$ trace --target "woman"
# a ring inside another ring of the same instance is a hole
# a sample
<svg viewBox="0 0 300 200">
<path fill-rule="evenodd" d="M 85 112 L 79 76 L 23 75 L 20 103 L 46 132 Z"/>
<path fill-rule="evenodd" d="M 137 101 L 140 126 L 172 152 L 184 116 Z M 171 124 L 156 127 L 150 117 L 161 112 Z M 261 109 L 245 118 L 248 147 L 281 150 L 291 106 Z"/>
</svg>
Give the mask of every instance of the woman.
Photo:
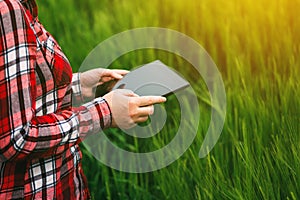
<svg viewBox="0 0 300 200">
<path fill-rule="evenodd" d="M 129 90 L 116 90 L 108 93 L 101 98 L 97 98 L 83 104 L 84 99 L 91 99 L 93 88 L 112 79 L 120 79 L 128 71 L 120 70 L 111 70 L 97 69 L 80 74 L 73 74 L 69 62 L 54 39 L 38 21 L 36 4 L 34 0 L 1 0 L 0 5 L 1 16 L 0 21 L 0 110 L 0 199 L 86 199 L 90 198 L 86 180 L 81 167 L 81 154 L 78 144 L 85 137 L 109 127 L 129 128 L 140 122 L 147 120 L 148 116 L 153 113 L 153 104 L 166 101 L 164 97 L 139 97 Z M 72 106 L 72 101 L 82 106 L 77 107 Z"/>
</svg>

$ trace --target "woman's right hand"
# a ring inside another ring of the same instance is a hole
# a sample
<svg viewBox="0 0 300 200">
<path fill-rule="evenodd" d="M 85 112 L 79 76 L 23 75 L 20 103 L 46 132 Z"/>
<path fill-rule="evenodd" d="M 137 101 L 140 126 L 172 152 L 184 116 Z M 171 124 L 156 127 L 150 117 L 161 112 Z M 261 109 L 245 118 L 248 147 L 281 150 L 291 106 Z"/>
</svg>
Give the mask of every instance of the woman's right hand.
<svg viewBox="0 0 300 200">
<path fill-rule="evenodd" d="M 109 105 L 112 113 L 112 127 L 118 127 L 124 129 L 128 129 L 134 127 L 138 123 L 145 122 L 148 118 L 148 116 L 153 114 L 154 110 L 153 104 L 162 103 L 166 101 L 166 97 L 156 96 L 139 96 L 131 91 L 124 89 L 119 89 L 112 91 L 103 96 Z"/>
</svg>

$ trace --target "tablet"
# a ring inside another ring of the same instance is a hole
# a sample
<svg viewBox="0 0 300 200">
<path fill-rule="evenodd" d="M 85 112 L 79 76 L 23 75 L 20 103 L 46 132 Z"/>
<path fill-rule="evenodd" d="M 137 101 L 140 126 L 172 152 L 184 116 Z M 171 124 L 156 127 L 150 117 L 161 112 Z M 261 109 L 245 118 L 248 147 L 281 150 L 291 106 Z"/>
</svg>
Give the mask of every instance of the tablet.
<svg viewBox="0 0 300 200">
<path fill-rule="evenodd" d="M 157 59 L 156 61 L 143 65 L 134 69 L 129 73 L 125 75 L 122 79 L 118 81 L 112 80 L 101 85 L 97 87 L 95 93 L 96 97 L 100 97 L 104 95 L 108 91 L 118 89 L 128 89 L 141 96 L 155 95 L 160 96 L 167 96 L 190 86 L 189 82 L 187 81 L 176 72 L 166 65 Z"/>
<path fill-rule="evenodd" d="M 163 96 L 167 96 L 178 91 L 190 86 L 189 82 L 182 78 L 179 74 L 163 63 L 159 60 L 149 63 L 134 69 L 130 73 L 126 74 L 123 78 L 116 83 L 112 90 L 120 88 L 128 89 L 141 96 L 154 95 Z"/>
</svg>

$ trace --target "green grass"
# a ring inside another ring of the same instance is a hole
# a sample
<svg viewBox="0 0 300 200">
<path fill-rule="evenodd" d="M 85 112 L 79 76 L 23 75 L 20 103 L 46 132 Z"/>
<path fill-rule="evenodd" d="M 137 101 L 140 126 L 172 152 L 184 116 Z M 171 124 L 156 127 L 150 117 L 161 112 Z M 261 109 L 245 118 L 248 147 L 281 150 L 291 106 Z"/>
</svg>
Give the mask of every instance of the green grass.
<svg viewBox="0 0 300 200">
<path fill-rule="evenodd" d="M 240 1 L 236 0 L 197 1 L 167 0 L 140 1 L 136 0 L 100 1 L 92 0 L 80 1 L 60 0 L 39 1 L 40 19 L 48 30 L 55 36 L 69 58 L 76 72 L 84 58 L 98 43 L 119 32 L 138 27 L 158 26 L 177 30 L 195 39 L 207 50 L 219 68 L 223 78 L 227 95 L 227 113 L 225 125 L 220 140 L 206 159 L 198 159 L 198 153 L 210 120 L 210 109 L 208 92 L 201 77 L 187 67 L 179 67 L 189 65 L 184 60 L 170 53 L 154 50 L 144 50 L 132 52 L 119 58 L 113 63 L 113 67 L 129 69 L 134 66 L 159 58 L 171 66 L 176 66 L 177 70 L 193 81 L 193 85 L 199 96 L 201 115 L 200 127 L 196 139 L 184 155 L 168 167 L 157 171 L 141 174 L 124 173 L 109 168 L 98 162 L 88 152 L 84 151 L 83 167 L 89 183 L 89 187 L 94 199 L 224 199 L 284 199 L 295 200 L 300 198 L 300 86 L 299 82 L 300 70 L 300 23 L 297 22 L 300 5 L 298 0 L 289 1 L 279 0 L 270 1 L 264 0 L 258 2 L 249 0 Z M 129 137 L 115 129 L 106 131 L 113 141 L 121 147 L 134 151 L 145 151 L 160 148 L 174 137 L 173 131 L 176 127 L 176 120 L 169 120 L 161 135 L 145 141 Z M 179 114 L 178 108 L 169 112 L 171 119 L 176 119 Z M 171 98 L 165 106 L 170 108 L 176 107 L 176 101 Z"/>
</svg>

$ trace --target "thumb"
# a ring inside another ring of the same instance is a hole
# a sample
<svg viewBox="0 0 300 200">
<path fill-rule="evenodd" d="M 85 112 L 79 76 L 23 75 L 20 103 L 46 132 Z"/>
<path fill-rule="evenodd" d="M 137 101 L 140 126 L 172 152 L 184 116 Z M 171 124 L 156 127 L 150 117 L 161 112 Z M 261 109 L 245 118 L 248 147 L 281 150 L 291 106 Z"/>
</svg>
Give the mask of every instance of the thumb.
<svg viewBox="0 0 300 200">
<path fill-rule="evenodd" d="M 123 77 L 121 74 L 114 72 L 112 72 L 111 77 L 112 77 L 119 80 L 120 79 L 124 78 Z"/>
</svg>

